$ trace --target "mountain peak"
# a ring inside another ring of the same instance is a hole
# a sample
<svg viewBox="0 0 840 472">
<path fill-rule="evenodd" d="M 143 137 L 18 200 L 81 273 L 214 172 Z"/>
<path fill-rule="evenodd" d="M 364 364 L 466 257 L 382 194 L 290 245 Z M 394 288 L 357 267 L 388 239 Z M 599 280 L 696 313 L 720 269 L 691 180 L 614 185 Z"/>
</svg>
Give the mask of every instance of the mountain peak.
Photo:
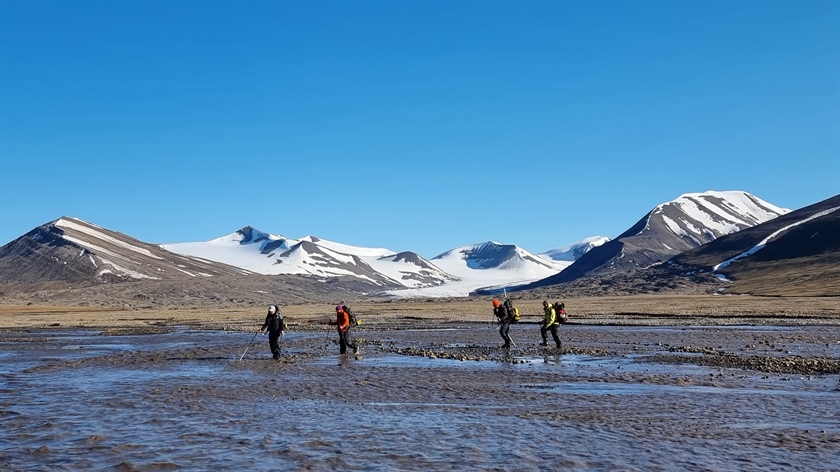
<svg viewBox="0 0 840 472">
<path fill-rule="evenodd" d="M 269 239 L 270 235 L 256 229 L 251 226 L 245 226 L 235 233 L 241 236 L 240 244 L 246 244 L 258 242 L 264 240 Z"/>
<path fill-rule="evenodd" d="M 644 268 L 664 261 L 684 251 L 701 246 L 721 236 L 731 234 L 771 220 L 790 211 L 770 204 L 744 191 L 709 191 L 701 193 L 686 193 L 674 200 L 658 205 L 635 224 L 615 239 L 589 251 L 560 273 L 534 285 L 550 285 L 608 272 L 612 273 Z"/>
<path fill-rule="evenodd" d="M 603 236 L 590 236 L 578 242 L 559 247 L 539 254 L 544 258 L 556 261 L 562 261 L 573 262 L 581 258 L 587 252 L 594 248 L 602 245 L 610 241 L 610 238 Z"/>
</svg>

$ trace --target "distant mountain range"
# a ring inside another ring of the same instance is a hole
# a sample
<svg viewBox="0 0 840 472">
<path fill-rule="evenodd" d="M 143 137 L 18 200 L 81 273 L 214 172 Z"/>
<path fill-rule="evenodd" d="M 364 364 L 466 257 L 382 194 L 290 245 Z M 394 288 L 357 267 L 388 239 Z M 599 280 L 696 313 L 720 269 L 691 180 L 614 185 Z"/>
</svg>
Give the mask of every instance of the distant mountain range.
<svg viewBox="0 0 840 472">
<path fill-rule="evenodd" d="M 27 290 L 61 289 L 138 280 L 174 280 L 199 277 L 260 275 L 281 276 L 290 281 L 299 279 L 329 281 L 334 286 L 372 295 L 409 296 L 463 296 L 480 287 L 525 283 L 556 274 L 570 263 L 542 258 L 515 246 L 489 242 L 452 249 L 430 261 L 412 252 L 396 252 L 381 248 L 357 247 L 309 236 L 297 240 L 263 232 L 251 227 L 245 227 L 229 235 L 205 242 L 156 245 L 142 242 L 131 237 L 75 218 L 63 217 L 38 227 L 0 249 L 0 292 Z"/>
<path fill-rule="evenodd" d="M 378 296 L 403 297 L 454 297 L 508 290 L 537 290 L 553 287 L 587 287 L 580 293 L 592 293 L 611 285 L 613 290 L 643 291 L 673 288 L 700 274 L 726 285 L 728 290 L 749 286 L 747 279 L 784 259 L 807 258 L 809 265 L 834 261 L 840 237 L 836 237 L 837 197 L 795 212 L 775 206 L 747 193 L 734 191 L 686 194 L 656 207 L 617 238 L 594 237 L 536 255 L 516 246 L 489 241 L 455 248 L 428 260 L 415 253 L 351 246 L 310 236 L 294 239 L 263 232 L 248 226 L 226 236 L 203 242 L 153 245 L 75 218 L 63 217 L 39 227 L 0 248 L 0 294 L 27 293 L 43 290 L 99 286 L 129 281 L 170 281 L 173 288 L 184 281 L 215 278 L 242 281 L 268 277 L 267 284 L 280 282 L 304 299 L 309 292 L 324 294 L 331 290 Z M 825 247 L 824 256 L 814 252 L 817 243 Z"/>
</svg>

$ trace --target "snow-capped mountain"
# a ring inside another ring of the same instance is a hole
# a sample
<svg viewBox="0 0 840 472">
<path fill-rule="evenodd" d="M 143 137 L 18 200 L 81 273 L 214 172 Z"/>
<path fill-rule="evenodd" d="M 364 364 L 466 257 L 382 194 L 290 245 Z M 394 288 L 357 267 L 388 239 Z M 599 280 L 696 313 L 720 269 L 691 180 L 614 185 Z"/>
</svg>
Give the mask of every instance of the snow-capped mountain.
<svg viewBox="0 0 840 472">
<path fill-rule="evenodd" d="M 260 274 L 305 274 L 323 278 L 342 277 L 354 277 L 381 288 L 382 292 L 395 297 L 416 297 L 465 296 L 475 289 L 491 286 L 511 286 L 541 279 L 558 272 L 569 264 L 564 261 L 555 261 L 544 259 L 516 246 L 489 242 L 461 247 L 446 252 L 429 261 L 413 252 L 398 253 L 382 248 L 357 247 L 309 236 L 297 240 L 262 232 L 251 227 L 246 227 L 232 234 L 202 243 L 179 243 L 161 245 L 164 249 L 177 253 L 235 265 Z"/>
<path fill-rule="evenodd" d="M 399 297 L 455 297 L 466 296 L 478 289 L 487 288 L 504 288 L 541 279 L 554 274 L 566 267 L 569 263 L 552 261 L 542 258 L 514 245 L 506 245 L 490 241 L 456 248 L 434 257 L 431 261 L 435 266 L 458 278 L 437 287 L 415 289 L 404 291 L 388 291 L 389 295 Z"/>
<path fill-rule="evenodd" d="M 382 248 L 357 247 L 309 236 L 299 239 L 293 239 L 262 232 L 249 226 L 226 236 L 205 242 L 163 244 L 162 248 L 175 253 L 208 259 L 239 266 L 253 272 L 266 275 L 293 274 L 310 275 L 322 278 L 353 277 L 384 289 L 411 288 L 436 286 L 456 279 L 413 252 L 398 253 Z"/>
<path fill-rule="evenodd" d="M 75 218 L 62 217 L 38 227 L 0 248 L 0 279 L 11 285 L 19 285 L 61 287 L 144 279 L 165 280 L 187 277 L 205 277 L 221 275 L 248 275 L 250 271 L 237 267 L 192 257 L 187 257 L 167 252 L 156 246 Z"/>
<path fill-rule="evenodd" d="M 840 285 L 840 194 L 828 199 L 786 214 L 762 224 L 718 239 L 708 244 L 679 254 L 660 267 L 659 274 L 668 275 L 677 271 L 680 275 L 699 273 L 712 273 L 724 280 L 734 281 L 734 291 L 727 288 L 727 292 L 743 293 L 751 291 L 759 291 L 764 294 L 775 294 L 790 287 L 796 287 L 801 294 L 826 294 L 837 296 Z"/>
<path fill-rule="evenodd" d="M 566 282 L 606 271 L 623 271 L 647 267 L 664 261 L 677 254 L 712 241 L 719 237 L 752 227 L 790 212 L 790 210 L 778 207 L 743 191 L 708 191 L 703 193 L 690 193 L 682 195 L 676 199 L 659 205 L 649 212 L 634 225 L 616 238 L 588 252 L 561 273 L 531 285 L 527 288 Z"/>
<path fill-rule="evenodd" d="M 584 239 L 576 243 L 566 245 L 537 254 L 543 258 L 555 261 L 566 261 L 570 263 L 579 259 L 593 248 L 600 246 L 610 241 L 610 238 L 603 236 L 592 236 Z"/>
<path fill-rule="evenodd" d="M 210 241 L 152 245 L 78 219 L 64 217 L 37 228 L 0 249 L 0 290 L 30 290 L 102 284 L 130 280 L 189 280 L 201 276 L 232 276 L 283 275 L 290 284 L 311 291 L 313 284 L 356 293 L 383 294 L 399 297 L 442 297 L 517 288 L 532 288 L 564 282 L 587 276 L 599 277 L 658 264 L 685 250 L 700 246 L 723 235 L 735 233 L 789 213 L 747 193 L 734 191 L 684 194 L 675 200 L 659 205 L 617 238 L 594 237 L 536 255 L 514 245 L 487 242 L 459 247 L 427 260 L 413 252 L 397 252 L 382 248 L 359 247 L 308 236 L 296 239 L 264 232 L 248 226 L 233 233 Z M 738 252 L 736 261 L 751 258 Z"/>
</svg>

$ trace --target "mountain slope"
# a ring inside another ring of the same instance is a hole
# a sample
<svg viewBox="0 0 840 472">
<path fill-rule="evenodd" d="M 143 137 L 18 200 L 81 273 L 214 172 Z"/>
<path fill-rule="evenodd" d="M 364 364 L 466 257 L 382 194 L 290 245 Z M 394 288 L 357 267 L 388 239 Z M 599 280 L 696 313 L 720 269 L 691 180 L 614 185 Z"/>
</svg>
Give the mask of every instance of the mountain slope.
<svg viewBox="0 0 840 472">
<path fill-rule="evenodd" d="M 762 224 L 719 239 L 708 244 L 675 256 L 659 271 L 661 276 L 701 273 L 712 273 L 731 282 L 724 285 L 726 293 L 746 293 L 766 295 L 829 295 L 840 296 L 840 194 L 828 199 L 792 212 Z"/>
<path fill-rule="evenodd" d="M 625 272 L 652 266 L 684 251 L 703 245 L 724 235 L 734 233 L 786 214 L 789 210 L 777 207 L 745 192 L 738 191 L 710 192 L 685 194 L 674 200 L 657 206 L 630 228 L 616 238 L 598 247 L 593 248 L 561 273 L 527 286 L 532 288 L 566 282 L 585 277 L 598 277 L 610 272 Z"/>
<path fill-rule="evenodd" d="M 583 239 L 579 242 L 560 247 L 538 254 L 540 256 L 544 258 L 556 261 L 562 261 L 573 262 L 579 259 L 590 250 L 600 246 L 610 241 L 609 237 L 599 236 L 594 236 Z"/>
<path fill-rule="evenodd" d="M 169 253 L 154 245 L 144 243 L 121 233 L 111 231 L 75 218 L 62 217 L 41 226 L 0 248 L 0 277 L 4 290 L 21 289 L 56 288 L 70 286 L 82 286 L 142 279 L 158 280 L 221 275 L 245 275 L 251 272 L 240 268 L 196 258 Z"/>
</svg>

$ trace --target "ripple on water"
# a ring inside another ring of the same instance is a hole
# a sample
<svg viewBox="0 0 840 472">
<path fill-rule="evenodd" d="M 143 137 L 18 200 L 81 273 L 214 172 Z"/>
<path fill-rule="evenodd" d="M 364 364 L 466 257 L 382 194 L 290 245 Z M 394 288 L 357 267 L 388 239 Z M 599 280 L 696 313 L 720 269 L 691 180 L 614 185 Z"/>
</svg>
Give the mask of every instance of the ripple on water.
<svg viewBox="0 0 840 472">
<path fill-rule="evenodd" d="M 183 359 L 161 354 L 150 364 L 142 358 L 135 364 L 77 365 L 3 377 L 1 444 L 13 444 L 0 452 L 0 469 L 17 470 L 165 470 L 187 468 L 206 470 L 441 470 L 514 469 L 518 470 L 773 469 L 790 467 L 792 452 L 796 452 L 796 468 L 813 469 L 835 460 L 839 432 L 826 423 L 836 416 L 836 393 L 822 387 L 828 382 L 836 389 L 837 379 L 806 381 L 761 380 L 762 374 L 742 372 L 719 384 L 697 380 L 719 370 L 697 366 L 637 364 L 634 357 L 574 355 L 517 357 L 523 364 L 424 358 L 371 351 L 361 360 L 331 356 L 307 358 L 289 366 L 261 370 L 250 363 L 230 363 L 225 358 Z M 183 340 L 168 334 L 114 340 L 103 338 L 104 350 L 152 349 Z M 201 335 L 202 342 L 229 344 L 240 354 L 250 339 L 248 335 Z M 49 355 L 67 361 L 77 349 Z M 29 360 L 15 355 L 2 358 L 16 365 Z M 447 344 L 441 335 L 443 349 L 459 349 L 461 343 Z M 67 343 L 88 348 L 88 338 Z M 685 384 L 667 375 L 687 377 Z M 126 341 L 132 349 L 113 346 Z M 315 335 L 300 340 L 321 341 Z"/>
</svg>

